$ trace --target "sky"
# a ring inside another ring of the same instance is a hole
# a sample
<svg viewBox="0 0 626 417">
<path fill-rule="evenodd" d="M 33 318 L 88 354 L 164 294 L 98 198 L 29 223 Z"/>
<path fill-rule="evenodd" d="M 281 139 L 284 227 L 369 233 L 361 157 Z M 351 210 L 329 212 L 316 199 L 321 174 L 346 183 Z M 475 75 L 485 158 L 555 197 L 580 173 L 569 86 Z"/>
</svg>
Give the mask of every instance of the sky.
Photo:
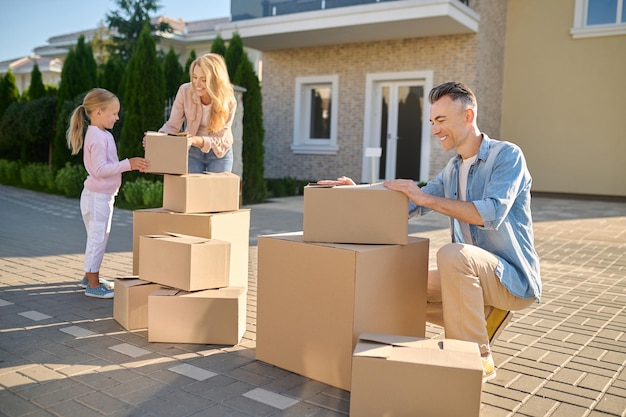
<svg viewBox="0 0 626 417">
<path fill-rule="evenodd" d="M 31 55 L 34 48 L 45 45 L 50 37 L 96 28 L 101 23 L 105 24 L 105 17 L 108 12 L 119 9 L 115 0 L 0 0 L 0 62 L 19 58 Z M 230 0 L 158 0 L 161 7 L 155 14 L 192 21 L 230 16 Z"/>
</svg>

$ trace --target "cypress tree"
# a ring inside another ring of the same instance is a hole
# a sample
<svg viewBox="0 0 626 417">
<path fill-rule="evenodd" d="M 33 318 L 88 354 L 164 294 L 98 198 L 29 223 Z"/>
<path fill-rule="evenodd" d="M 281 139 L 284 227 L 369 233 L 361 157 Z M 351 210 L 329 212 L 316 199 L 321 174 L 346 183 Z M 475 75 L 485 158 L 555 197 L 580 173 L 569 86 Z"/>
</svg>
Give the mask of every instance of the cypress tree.
<svg viewBox="0 0 626 417">
<path fill-rule="evenodd" d="M 42 75 L 40 71 L 37 63 L 35 61 L 31 75 L 31 80 L 30 85 L 28 91 L 28 96 L 29 100 L 36 100 L 46 95 L 46 90 L 42 80 Z"/>
<path fill-rule="evenodd" d="M 9 69 L 5 75 L 0 81 L 0 117 L 11 104 L 12 103 L 18 101 L 19 97 L 19 90 L 18 90 L 15 77 L 11 69 Z"/>
<path fill-rule="evenodd" d="M 128 63 L 123 89 L 122 106 L 125 112 L 124 123 L 121 130 L 119 152 L 121 158 L 140 156 L 144 154 L 142 139 L 145 131 L 159 129 L 164 122 L 164 81 L 162 67 L 157 59 L 156 44 L 151 35 L 150 26 L 146 23 Z"/>
<path fill-rule="evenodd" d="M 224 41 L 222 37 L 218 35 L 211 45 L 211 53 L 215 53 L 225 57 L 226 55 L 227 48 Z"/>
<path fill-rule="evenodd" d="M 80 35 L 75 49 L 71 49 L 66 57 L 61 74 L 61 80 L 57 97 L 57 116 L 56 131 L 52 151 L 52 162 L 53 168 L 58 169 L 62 168 L 66 162 L 80 163 L 80 157 L 71 155 L 68 149 L 65 135 L 71 113 L 80 102 L 76 103 L 87 91 L 96 86 L 97 72 L 97 66 L 90 46 L 85 44 L 84 36 Z"/>
<path fill-rule="evenodd" d="M 241 62 L 248 59 L 245 53 L 242 40 L 239 34 L 235 33 L 229 43 L 229 45 L 226 51 L 225 59 L 229 75 L 232 80 L 235 76 Z"/>
<path fill-rule="evenodd" d="M 181 84 L 185 83 L 190 82 L 190 75 L 189 75 L 191 64 L 196 58 L 196 55 L 195 50 L 191 50 L 189 56 L 186 61 L 185 67 L 182 75 Z"/>
<path fill-rule="evenodd" d="M 166 99 L 174 99 L 180 85 L 180 81 L 183 74 L 183 69 L 173 48 L 171 46 L 165 57 L 163 64 L 163 70 L 165 82 L 165 89 Z"/>
<path fill-rule="evenodd" d="M 243 96 L 244 113 L 243 118 L 242 156 L 243 164 L 243 190 L 242 195 L 244 204 L 261 202 L 266 198 L 267 192 L 264 176 L 264 133 L 261 88 L 259 80 L 247 55 L 243 52 L 237 71 L 233 80 L 234 84 L 243 87 L 247 90 Z"/>
<path fill-rule="evenodd" d="M 110 91 L 119 96 L 120 94 L 124 70 L 124 65 L 120 57 L 116 55 L 110 55 L 103 67 L 99 84 L 101 87 Z"/>
</svg>

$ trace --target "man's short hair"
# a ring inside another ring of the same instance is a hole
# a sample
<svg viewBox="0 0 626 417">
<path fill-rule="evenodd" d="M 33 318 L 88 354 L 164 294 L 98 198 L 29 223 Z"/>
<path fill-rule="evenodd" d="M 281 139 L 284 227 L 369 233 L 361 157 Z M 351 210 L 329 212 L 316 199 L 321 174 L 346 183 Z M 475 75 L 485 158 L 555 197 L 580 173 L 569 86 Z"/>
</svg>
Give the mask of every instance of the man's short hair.
<svg viewBox="0 0 626 417">
<path fill-rule="evenodd" d="M 477 108 L 477 101 L 474 93 L 467 85 L 461 82 L 446 82 L 432 89 L 429 94 L 429 100 L 431 104 L 446 96 L 450 96 L 453 101 L 460 101 L 464 104 L 466 108 Z"/>
</svg>

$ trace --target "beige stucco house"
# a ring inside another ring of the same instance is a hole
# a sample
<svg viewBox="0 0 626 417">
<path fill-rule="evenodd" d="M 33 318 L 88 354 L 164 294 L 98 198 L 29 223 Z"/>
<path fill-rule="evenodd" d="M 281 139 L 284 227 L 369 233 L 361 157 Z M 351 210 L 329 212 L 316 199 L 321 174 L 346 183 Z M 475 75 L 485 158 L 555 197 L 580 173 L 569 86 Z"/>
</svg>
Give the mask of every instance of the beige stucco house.
<svg viewBox="0 0 626 417">
<path fill-rule="evenodd" d="M 167 51 L 171 44 L 184 60 L 192 48 L 199 54 L 208 52 L 216 35 L 228 41 L 236 32 L 241 36 L 262 81 L 266 157 L 264 170 L 267 178 L 291 177 L 312 180 L 347 175 L 364 182 L 401 177 L 425 182 L 434 176 L 449 159 L 430 132 L 428 93 L 435 84 L 456 79 L 472 86 L 479 99 L 478 125 L 489 136 L 513 142 L 522 147 L 534 179 L 533 192 L 626 197 L 626 166 L 620 159 L 626 148 L 626 135 L 621 128 L 621 116 L 625 113 L 626 73 L 626 0 L 558 0 L 231 0 L 231 18 L 191 22 L 168 19 L 175 32 L 163 37 L 159 47 Z M 41 56 L 57 60 L 79 33 L 50 38 L 48 46 L 34 50 Z"/>
</svg>

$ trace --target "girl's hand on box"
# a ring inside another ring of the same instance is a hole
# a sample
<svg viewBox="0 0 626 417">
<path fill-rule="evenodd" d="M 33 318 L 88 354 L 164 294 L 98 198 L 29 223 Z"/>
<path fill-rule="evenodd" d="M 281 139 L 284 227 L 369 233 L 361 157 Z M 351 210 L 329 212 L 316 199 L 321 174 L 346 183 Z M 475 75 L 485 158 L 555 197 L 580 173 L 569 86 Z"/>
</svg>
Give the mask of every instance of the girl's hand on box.
<svg viewBox="0 0 626 417">
<path fill-rule="evenodd" d="M 135 157 L 133 158 L 129 158 L 129 161 L 131 166 L 131 170 L 137 170 L 141 172 L 145 172 L 149 167 L 149 162 L 147 159 L 139 157 Z"/>
</svg>

